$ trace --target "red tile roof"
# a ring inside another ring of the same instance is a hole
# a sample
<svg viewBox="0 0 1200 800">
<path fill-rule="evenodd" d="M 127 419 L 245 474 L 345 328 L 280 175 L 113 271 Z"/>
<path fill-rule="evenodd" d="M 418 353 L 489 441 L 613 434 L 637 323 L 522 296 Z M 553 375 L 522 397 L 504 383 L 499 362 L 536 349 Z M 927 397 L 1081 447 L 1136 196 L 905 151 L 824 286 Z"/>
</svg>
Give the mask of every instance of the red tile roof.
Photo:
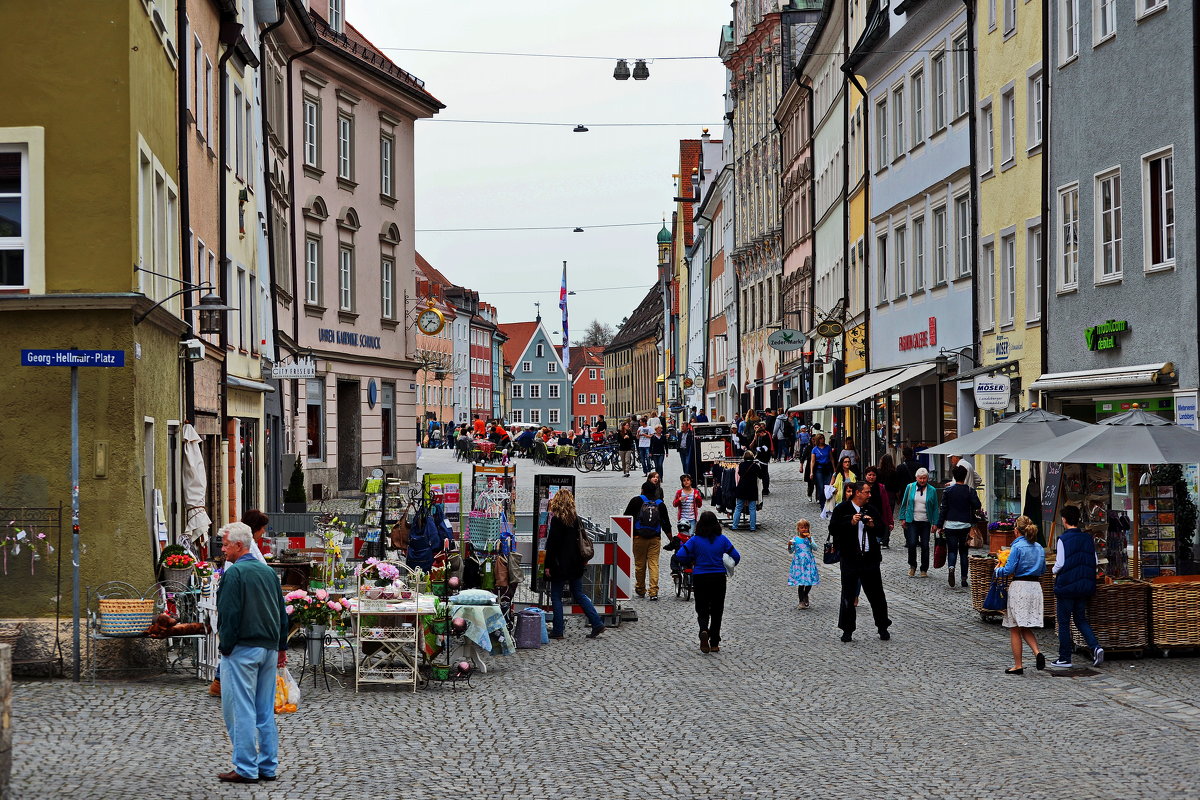
<svg viewBox="0 0 1200 800">
<path fill-rule="evenodd" d="M 504 363 L 511 367 L 516 367 L 529 342 L 540 323 L 533 321 L 498 324 L 498 328 L 509 338 L 503 345 Z"/>
<path fill-rule="evenodd" d="M 604 346 L 572 346 L 570 351 L 571 357 L 570 372 L 573 377 L 577 376 L 581 370 L 587 367 L 602 367 Z"/>
<path fill-rule="evenodd" d="M 442 290 L 456 285 L 437 269 L 430 264 L 419 252 L 415 252 L 415 266 L 428 280 L 435 284 L 438 284 Z"/>
</svg>

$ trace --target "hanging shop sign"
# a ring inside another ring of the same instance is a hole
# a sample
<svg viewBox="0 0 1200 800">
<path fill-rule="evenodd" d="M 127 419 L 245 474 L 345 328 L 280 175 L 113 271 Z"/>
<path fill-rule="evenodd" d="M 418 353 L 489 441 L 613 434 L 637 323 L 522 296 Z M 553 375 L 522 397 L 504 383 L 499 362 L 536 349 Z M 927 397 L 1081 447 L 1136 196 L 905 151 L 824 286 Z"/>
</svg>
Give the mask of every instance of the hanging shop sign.
<svg viewBox="0 0 1200 800">
<path fill-rule="evenodd" d="M 1129 331 L 1129 325 L 1127 321 L 1109 320 L 1102 324 L 1086 328 L 1084 332 L 1085 341 L 1089 350 L 1094 351 L 1112 350 L 1120 347 L 1120 338 Z"/>
<path fill-rule="evenodd" d="M 318 339 L 322 342 L 360 348 L 382 350 L 382 340 L 380 336 L 371 336 L 360 334 L 356 332 L 321 328 L 318 331 Z"/>
<path fill-rule="evenodd" d="M 298 358 L 290 362 L 280 362 L 271 366 L 269 377 L 273 379 L 304 379 L 316 377 L 316 363 L 313 357 Z"/>
<path fill-rule="evenodd" d="M 902 351 L 937 346 L 937 318 L 930 316 L 928 320 L 927 329 L 920 332 L 899 336 L 898 349 Z"/>
<path fill-rule="evenodd" d="M 804 334 L 801 331 L 789 329 L 782 329 L 774 332 L 769 337 L 767 342 L 769 346 L 781 352 L 791 352 L 803 348 L 806 342 Z"/>
<path fill-rule="evenodd" d="M 1002 410 L 1008 407 L 1011 395 L 1011 381 L 1007 376 L 997 375 L 995 376 L 977 376 L 974 385 L 974 397 L 977 408 L 982 409 Z"/>
</svg>

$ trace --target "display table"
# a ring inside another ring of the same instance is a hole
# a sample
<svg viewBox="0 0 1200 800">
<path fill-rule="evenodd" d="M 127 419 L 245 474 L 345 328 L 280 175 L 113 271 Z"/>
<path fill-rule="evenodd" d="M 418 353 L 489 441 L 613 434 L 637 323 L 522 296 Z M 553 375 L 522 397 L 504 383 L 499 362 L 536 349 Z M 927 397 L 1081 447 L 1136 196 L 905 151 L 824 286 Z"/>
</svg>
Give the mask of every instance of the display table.
<svg viewBox="0 0 1200 800">
<path fill-rule="evenodd" d="M 421 595 L 417 598 L 408 600 L 393 600 L 354 598 L 350 600 L 354 631 L 359 643 L 355 685 L 356 692 L 362 684 L 377 683 L 408 685 L 415 691 L 420 678 L 419 666 L 420 660 L 419 652 L 420 634 L 424 624 L 422 617 L 435 615 L 434 599 L 433 595 Z"/>
</svg>

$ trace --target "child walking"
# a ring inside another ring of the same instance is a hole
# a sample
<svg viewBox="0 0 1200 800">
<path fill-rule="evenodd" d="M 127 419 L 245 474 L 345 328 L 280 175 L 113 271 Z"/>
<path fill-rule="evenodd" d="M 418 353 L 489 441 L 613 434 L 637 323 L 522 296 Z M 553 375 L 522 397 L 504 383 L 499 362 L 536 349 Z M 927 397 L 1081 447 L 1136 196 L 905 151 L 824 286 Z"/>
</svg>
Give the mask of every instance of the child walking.
<svg viewBox="0 0 1200 800">
<path fill-rule="evenodd" d="M 788 550 L 792 555 L 789 577 L 789 585 L 798 587 L 798 608 L 805 609 L 809 607 L 809 595 L 812 587 L 818 584 L 820 579 L 815 556 L 815 544 L 811 537 L 809 520 L 801 519 L 796 524 L 796 536 L 789 542 Z"/>
</svg>

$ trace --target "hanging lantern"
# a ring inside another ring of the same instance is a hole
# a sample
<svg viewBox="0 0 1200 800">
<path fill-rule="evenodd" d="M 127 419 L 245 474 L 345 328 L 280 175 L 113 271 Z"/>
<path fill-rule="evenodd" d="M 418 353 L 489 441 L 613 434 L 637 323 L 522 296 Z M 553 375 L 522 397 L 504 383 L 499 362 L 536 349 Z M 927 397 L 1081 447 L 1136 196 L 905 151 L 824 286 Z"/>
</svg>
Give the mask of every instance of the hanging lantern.
<svg viewBox="0 0 1200 800">
<path fill-rule="evenodd" d="M 626 60 L 624 59 L 618 59 L 613 75 L 614 79 L 619 80 L 628 80 L 630 77 L 630 70 Z"/>
<path fill-rule="evenodd" d="M 644 59 L 637 59 L 632 74 L 633 80 L 646 80 L 649 76 L 648 68 Z"/>
<path fill-rule="evenodd" d="M 186 307 L 186 311 L 198 311 L 199 321 L 199 333 L 206 335 L 219 335 L 222 331 L 225 312 L 238 309 L 225 305 L 218 295 L 210 293 L 201 298 L 196 306 Z"/>
</svg>

